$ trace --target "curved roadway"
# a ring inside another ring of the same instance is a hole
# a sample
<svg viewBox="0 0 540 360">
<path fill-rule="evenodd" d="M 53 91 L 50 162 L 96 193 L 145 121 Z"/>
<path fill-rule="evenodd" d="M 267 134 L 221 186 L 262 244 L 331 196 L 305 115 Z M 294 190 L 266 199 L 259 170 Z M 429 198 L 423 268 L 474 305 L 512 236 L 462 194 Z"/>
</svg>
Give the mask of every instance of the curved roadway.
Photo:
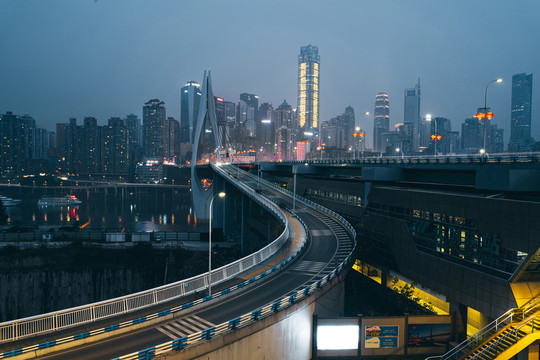
<svg viewBox="0 0 540 360">
<path fill-rule="evenodd" d="M 290 266 L 264 281 L 255 283 L 244 291 L 183 317 L 177 318 L 154 326 L 86 345 L 40 357 L 42 359 L 70 360 L 75 359 L 85 360 L 90 359 L 110 359 L 141 350 L 202 330 L 240 316 L 303 288 L 307 285 L 317 281 L 332 271 L 352 250 L 352 240 L 348 233 L 336 221 L 297 202 L 295 212 L 309 228 L 311 240 L 306 250 Z M 260 184 L 260 193 L 272 198 L 282 206 L 292 209 L 292 199 L 273 188 Z M 252 187 L 257 188 L 257 181 L 230 166 L 224 166 L 223 169 Z M 299 230 L 296 225 L 296 235 Z M 245 278 L 252 277 L 252 273 Z"/>
</svg>

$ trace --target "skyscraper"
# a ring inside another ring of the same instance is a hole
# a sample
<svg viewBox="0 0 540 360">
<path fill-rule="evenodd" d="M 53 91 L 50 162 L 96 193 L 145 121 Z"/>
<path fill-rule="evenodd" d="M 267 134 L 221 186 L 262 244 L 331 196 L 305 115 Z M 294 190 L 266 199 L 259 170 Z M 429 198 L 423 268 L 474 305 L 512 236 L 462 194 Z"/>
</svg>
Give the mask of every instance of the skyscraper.
<svg viewBox="0 0 540 360">
<path fill-rule="evenodd" d="M 194 138 L 194 134 L 199 110 L 201 95 L 200 85 L 195 81 L 188 81 L 185 86 L 181 90 L 181 106 L 180 129 L 180 143 L 189 143 L 193 144 Z"/>
<path fill-rule="evenodd" d="M 255 122 L 256 115 L 258 111 L 258 96 L 254 94 L 242 93 L 239 100 L 237 120 L 246 127 L 249 136 L 255 136 L 256 127 Z"/>
<path fill-rule="evenodd" d="M 276 125 L 277 130 L 283 126 L 289 129 L 291 129 L 293 125 L 294 113 L 292 107 L 285 101 L 275 109 L 272 116 L 273 121 Z"/>
<path fill-rule="evenodd" d="M 264 102 L 266 103 L 262 103 L 257 113 L 256 120 L 256 131 L 259 149 L 257 149 L 259 152 L 262 148 L 263 154 L 272 154 L 274 150 L 275 136 L 275 124 L 272 120 L 273 107 L 271 103 Z"/>
<path fill-rule="evenodd" d="M 404 123 L 411 123 L 413 130 L 412 137 L 413 151 L 417 151 L 420 144 L 420 131 L 421 127 L 420 116 L 420 79 L 414 88 L 405 89 L 404 108 Z"/>
<path fill-rule="evenodd" d="M 509 152 L 529 151 L 534 141 L 531 137 L 531 123 L 532 101 L 532 74 L 527 75 L 524 73 L 517 74 L 512 77 L 512 93 L 511 116 L 511 130 L 510 141 L 508 147 Z"/>
<path fill-rule="evenodd" d="M 382 134 L 389 131 L 389 98 L 386 92 L 381 92 L 377 94 L 376 98 L 374 114 L 374 131 L 373 138 L 374 150 L 380 152 L 385 152 L 385 146 L 382 141 Z"/>
<path fill-rule="evenodd" d="M 128 132 L 128 150 L 130 165 L 140 160 L 139 158 L 141 151 L 140 152 L 141 136 L 141 124 L 139 119 L 135 114 L 131 114 L 126 116 L 124 122 Z"/>
<path fill-rule="evenodd" d="M 462 125 L 461 140 L 461 146 L 462 150 L 466 153 L 478 153 L 482 146 L 482 127 L 480 123 L 477 118 L 467 118 Z"/>
<path fill-rule="evenodd" d="M 102 155 L 101 164 L 103 173 L 119 175 L 127 175 L 128 171 L 129 152 L 128 151 L 129 132 L 122 119 L 115 117 L 113 117 L 108 120 L 108 125 L 102 127 Z"/>
<path fill-rule="evenodd" d="M 318 53 L 318 47 L 314 46 L 310 45 L 301 48 L 298 60 L 298 127 L 303 130 L 317 132 L 319 124 L 319 77 L 320 57 Z"/>
<path fill-rule="evenodd" d="M 23 118 L 8 111 L 4 114 L 0 116 L 0 175 L 4 178 L 9 180 L 17 178 L 25 172 L 27 168 L 27 161 L 30 149 L 28 148 L 30 129 L 32 125 L 28 120 L 24 120 Z"/>
<path fill-rule="evenodd" d="M 158 157 L 162 158 L 164 154 L 164 134 L 165 128 L 166 110 L 164 106 L 165 103 L 157 99 L 150 99 L 143 107 L 143 148 L 144 156 L 149 157 Z"/>
</svg>

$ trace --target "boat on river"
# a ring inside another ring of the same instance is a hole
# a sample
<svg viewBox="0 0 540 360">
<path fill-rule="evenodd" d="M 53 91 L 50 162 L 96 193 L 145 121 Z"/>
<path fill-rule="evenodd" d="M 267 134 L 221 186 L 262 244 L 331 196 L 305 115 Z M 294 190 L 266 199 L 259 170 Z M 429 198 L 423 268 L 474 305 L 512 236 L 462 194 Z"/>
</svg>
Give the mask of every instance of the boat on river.
<svg viewBox="0 0 540 360">
<path fill-rule="evenodd" d="M 2 202 L 5 207 L 16 206 L 21 202 L 21 200 L 15 199 L 10 198 L 2 195 L 0 195 L 0 202 Z"/>
<path fill-rule="evenodd" d="M 78 200 L 75 195 L 67 195 L 63 197 L 51 197 L 45 196 L 38 200 L 38 205 L 43 207 L 48 206 L 75 206 L 79 205 L 83 202 L 79 200 Z"/>
</svg>

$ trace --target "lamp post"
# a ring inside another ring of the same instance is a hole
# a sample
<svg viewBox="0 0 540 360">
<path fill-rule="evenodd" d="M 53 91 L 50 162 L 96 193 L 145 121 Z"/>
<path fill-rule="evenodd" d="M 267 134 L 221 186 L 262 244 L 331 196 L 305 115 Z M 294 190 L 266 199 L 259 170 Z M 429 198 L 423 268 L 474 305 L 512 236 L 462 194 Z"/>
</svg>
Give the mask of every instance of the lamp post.
<svg viewBox="0 0 540 360">
<path fill-rule="evenodd" d="M 483 149 L 482 147 L 483 153 L 481 150 L 482 157 L 484 157 L 487 150 L 486 147 L 486 118 L 490 120 L 494 115 L 493 113 L 488 111 L 489 109 L 487 106 L 487 97 L 488 89 L 491 84 L 495 82 L 499 83 L 503 81 L 500 77 L 496 79 L 491 81 L 486 85 L 485 94 L 485 100 L 484 107 L 481 109 L 485 112 L 481 113 L 480 111 L 476 116 L 479 120 L 483 120 Z"/>
<path fill-rule="evenodd" d="M 220 192 L 212 197 L 209 208 L 209 261 L 208 282 L 208 296 L 212 295 L 211 294 L 211 267 L 212 261 L 211 263 L 212 253 L 211 239 L 212 229 L 212 207 L 213 201 L 217 195 L 221 198 L 222 198 L 226 196 L 226 192 Z"/>
<path fill-rule="evenodd" d="M 404 157 L 403 152 L 400 148 L 396 148 L 395 150 L 398 155 L 401 151 L 401 158 L 403 161 Z"/>
<path fill-rule="evenodd" d="M 434 134 L 430 136 L 432 137 L 431 138 L 434 142 L 434 156 L 437 157 L 437 142 L 441 141 L 442 140 L 442 136 L 439 134 Z"/>
<path fill-rule="evenodd" d="M 359 148 L 359 142 L 355 144 L 355 155 L 354 159 L 357 160 L 358 156 Z M 353 132 L 353 136 L 356 140 L 356 137 L 360 135 L 360 127 L 356 127 L 355 130 L 354 134 Z"/>
</svg>

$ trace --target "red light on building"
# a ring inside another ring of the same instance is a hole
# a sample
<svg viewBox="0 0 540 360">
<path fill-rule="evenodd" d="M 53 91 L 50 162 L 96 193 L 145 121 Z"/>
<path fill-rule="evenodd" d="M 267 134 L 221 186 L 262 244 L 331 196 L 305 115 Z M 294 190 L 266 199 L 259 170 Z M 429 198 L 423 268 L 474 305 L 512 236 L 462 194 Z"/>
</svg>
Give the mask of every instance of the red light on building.
<svg viewBox="0 0 540 360">
<path fill-rule="evenodd" d="M 216 96 L 216 100 L 219 102 L 223 102 L 225 100 L 223 98 L 217 97 Z"/>
</svg>

